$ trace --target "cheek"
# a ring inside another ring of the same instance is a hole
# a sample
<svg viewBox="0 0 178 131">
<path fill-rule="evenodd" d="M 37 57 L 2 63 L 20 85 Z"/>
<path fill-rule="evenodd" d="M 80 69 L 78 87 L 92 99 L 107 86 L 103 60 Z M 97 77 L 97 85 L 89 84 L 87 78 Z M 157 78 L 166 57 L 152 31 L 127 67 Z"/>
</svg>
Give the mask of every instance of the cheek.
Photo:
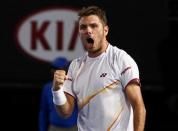
<svg viewBox="0 0 178 131">
<path fill-rule="evenodd" d="M 81 34 L 80 38 L 83 42 L 85 39 L 86 38 L 82 35 Z"/>
<path fill-rule="evenodd" d="M 103 30 L 102 31 L 98 31 L 97 34 L 97 39 L 102 39 L 105 34 Z"/>
</svg>

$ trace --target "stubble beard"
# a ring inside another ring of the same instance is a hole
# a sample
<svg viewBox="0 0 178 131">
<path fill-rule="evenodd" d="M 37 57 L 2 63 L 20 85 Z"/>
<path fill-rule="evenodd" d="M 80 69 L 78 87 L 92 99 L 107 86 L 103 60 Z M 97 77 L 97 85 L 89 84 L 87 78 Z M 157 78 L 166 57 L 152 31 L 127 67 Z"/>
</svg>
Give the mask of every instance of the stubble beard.
<svg viewBox="0 0 178 131">
<path fill-rule="evenodd" d="M 102 52 L 102 43 L 101 45 L 102 42 L 100 40 L 99 45 L 98 43 L 96 47 L 95 44 L 92 48 L 88 49 L 87 50 L 89 54 L 89 56 L 97 56 L 101 54 Z"/>
</svg>

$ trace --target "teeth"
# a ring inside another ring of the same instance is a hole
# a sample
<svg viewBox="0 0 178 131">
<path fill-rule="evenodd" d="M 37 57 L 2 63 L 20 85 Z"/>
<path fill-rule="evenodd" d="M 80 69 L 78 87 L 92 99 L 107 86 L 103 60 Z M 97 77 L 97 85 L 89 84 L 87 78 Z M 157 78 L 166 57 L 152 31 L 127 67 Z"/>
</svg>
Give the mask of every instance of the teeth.
<svg viewBox="0 0 178 131">
<path fill-rule="evenodd" d="M 93 44 L 94 42 L 95 41 L 91 38 L 87 38 L 87 42 Z"/>
</svg>

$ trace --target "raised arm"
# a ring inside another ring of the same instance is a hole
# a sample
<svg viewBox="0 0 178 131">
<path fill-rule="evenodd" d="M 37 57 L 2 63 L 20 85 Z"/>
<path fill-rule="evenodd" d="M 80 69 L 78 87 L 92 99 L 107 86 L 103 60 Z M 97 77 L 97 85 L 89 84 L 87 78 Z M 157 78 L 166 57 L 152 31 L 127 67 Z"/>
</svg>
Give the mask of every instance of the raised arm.
<svg viewBox="0 0 178 131">
<path fill-rule="evenodd" d="M 53 101 L 55 105 L 56 109 L 59 114 L 60 115 L 64 117 L 65 118 L 69 118 L 72 113 L 74 108 L 75 100 L 73 96 L 67 93 L 64 93 L 62 88 L 63 86 L 64 81 L 68 78 L 67 77 L 64 70 L 57 70 L 57 72 L 56 70 L 54 74 L 53 85 L 53 90 L 52 88 L 53 96 Z"/>
</svg>

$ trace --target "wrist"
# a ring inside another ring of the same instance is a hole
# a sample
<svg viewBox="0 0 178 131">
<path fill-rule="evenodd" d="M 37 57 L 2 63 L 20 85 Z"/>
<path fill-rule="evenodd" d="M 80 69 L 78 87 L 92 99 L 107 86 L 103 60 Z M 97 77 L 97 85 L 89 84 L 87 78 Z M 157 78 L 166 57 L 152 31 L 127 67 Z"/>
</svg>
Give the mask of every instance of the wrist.
<svg viewBox="0 0 178 131">
<path fill-rule="evenodd" d="M 57 85 L 54 85 L 52 89 L 52 91 L 57 91 L 61 89 L 61 87 Z"/>
<path fill-rule="evenodd" d="M 63 88 L 59 88 L 59 89 L 55 91 L 56 90 L 52 90 L 53 98 L 53 103 L 56 105 L 64 105 L 67 101 L 67 99 L 65 95 L 63 90 L 61 89 Z"/>
</svg>

